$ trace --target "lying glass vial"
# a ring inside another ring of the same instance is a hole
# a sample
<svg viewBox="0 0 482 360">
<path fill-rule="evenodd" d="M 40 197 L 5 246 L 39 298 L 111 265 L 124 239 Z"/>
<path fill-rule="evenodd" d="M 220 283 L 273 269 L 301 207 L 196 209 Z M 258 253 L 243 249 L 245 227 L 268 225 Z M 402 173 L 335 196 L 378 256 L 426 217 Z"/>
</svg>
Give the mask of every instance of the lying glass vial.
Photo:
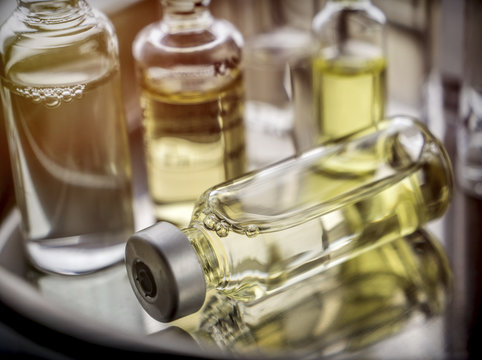
<svg viewBox="0 0 482 360">
<path fill-rule="evenodd" d="M 384 243 L 409 234 L 430 221 L 442 216 L 447 209 L 452 196 L 453 174 L 449 158 L 443 146 L 424 125 L 412 118 L 399 116 L 382 121 L 378 124 L 267 167 L 210 188 L 201 196 L 196 205 L 189 226 L 182 230 L 167 222 L 160 222 L 131 236 L 126 247 L 126 267 L 133 290 L 145 310 L 154 318 L 164 323 L 197 311 L 203 304 L 207 290 L 215 288 L 241 300 L 256 299 L 312 276 Z"/>
</svg>

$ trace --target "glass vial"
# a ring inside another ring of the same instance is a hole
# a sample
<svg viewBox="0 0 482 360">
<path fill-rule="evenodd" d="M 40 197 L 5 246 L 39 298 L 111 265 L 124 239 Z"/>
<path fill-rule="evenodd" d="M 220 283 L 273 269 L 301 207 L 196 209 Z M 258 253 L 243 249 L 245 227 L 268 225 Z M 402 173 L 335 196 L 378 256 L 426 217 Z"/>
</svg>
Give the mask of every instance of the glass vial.
<svg viewBox="0 0 482 360">
<path fill-rule="evenodd" d="M 370 129 L 355 134 L 341 142 L 326 144 L 297 156 L 209 189 L 199 199 L 189 226 L 181 230 L 167 222 L 160 222 L 131 236 L 126 247 L 126 264 L 130 282 L 140 302 L 153 317 L 162 321 L 169 321 L 197 310 L 204 301 L 206 289 L 217 288 L 245 299 L 257 298 L 277 289 L 311 276 L 372 247 L 411 233 L 424 224 L 443 215 L 450 202 L 453 184 L 451 164 L 443 146 L 421 123 L 410 118 L 398 117 L 381 122 Z"/>
<path fill-rule="evenodd" d="M 92 8 L 83 0 L 61 0 L 55 1 L 19 0 L 17 8 L 0 29 L 0 63 L 1 93 L 13 170 L 17 203 L 22 216 L 22 226 L 26 241 L 27 253 L 35 266 L 44 271 L 65 274 L 83 274 L 100 269 L 122 260 L 126 239 L 133 230 L 130 159 L 124 112 L 120 87 L 117 39 L 112 25 L 104 15 Z"/>
<path fill-rule="evenodd" d="M 319 124 L 319 135 L 321 141 L 339 137 L 376 123 L 384 117 L 386 97 L 386 74 L 385 35 L 384 31 L 385 17 L 383 13 L 368 0 L 328 0 L 324 8 L 314 18 L 312 24 L 312 32 L 318 43 L 318 49 L 313 61 L 313 76 L 314 116 Z"/>
<path fill-rule="evenodd" d="M 434 237 L 424 230 L 418 230 L 411 234 L 394 240 L 331 268 L 325 272 L 253 301 L 243 301 L 217 291 L 210 292 L 202 309 L 196 314 L 176 321 L 173 325 L 183 330 L 199 343 L 202 348 L 213 349 L 213 345 L 229 354 L 297 358 L 315 358 L 359 351 L 369 346 L 402 332 L 415 320 L 419 324 L 442 315 L 451 292 L 452 275 L 445 251 Z"/>
<path fill-rule="evenodd" d="M 245 139 L 243 117 L 244 90 L 241 61 L 243 38 L 231 23 L 212 17 L 208 8 L 209 0 L 161 0 L 163 16 L 160 22 L 149 25 L 138 34 L 133 45 L 133 53 L 136 63 L 137 77 L 141 90 L 141 104 L 143 116 L 144 137 L 149 191 L 154 204 L 155 217 L 159 220 L 164 220 L 183 226 L 188 224 L 195 200 L 210 186 L 242 174 L 245 170 Z"/>
<path fill-rule="evenodd" d="M 482 43 L 480 40 L 480 36 L 482 29 L 482 24 L 480 20 L 482 15 L 482 3 L 475 1 L 470 1 L 466 3 L 467 9 L 465 45 L 464 49 L 465 63 L 463 78 L 464 78 L 461 96 L 461 103 L 459 121 L 457 122 L 456 149 L 457 154 L 456 165 L 456 171 L 458 183 L 465 193 L 475 197 L 482 198 L 482 71 L 480 63 L 482 56 Z"/>
</svg>

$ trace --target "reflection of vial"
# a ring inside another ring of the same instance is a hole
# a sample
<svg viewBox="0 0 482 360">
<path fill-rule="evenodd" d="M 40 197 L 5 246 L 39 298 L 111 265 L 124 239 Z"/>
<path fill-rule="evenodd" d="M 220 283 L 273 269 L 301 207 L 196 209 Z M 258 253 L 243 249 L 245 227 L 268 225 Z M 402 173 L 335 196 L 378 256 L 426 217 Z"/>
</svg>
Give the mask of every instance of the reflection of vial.
<svg viewBox="0 0 482 360">
<path fill-rule="evenodd" d="M 356 134 L 345 142 L 322 146 L 295 157 L 212 188 L 202 195 L 194 211 L 190 226 L 182 230 L 163 221 L 131 236 L 126 247 L 126 266 L 132 286 L 140 302 L 153 317 L 164 322 L 196 311 L 202 304 L 207 288 L 223 289 L 239 298 L 252 299 L 311 276 L 378 244 L 409 234 L 425 223 L 442 215 L 449 204 L 452 188 L 452 174 L 449 160 L 442 146 L 423 125 L 408 118 L 401 117 L 381 122 L 369 131 Z"/>
<path fill-rule="evenodd" d="M 415 318 L 427 320 L 443 313 L 451 285 L 451 273 L 445 252 L 436 239 L 422 229 L 375 248 L 329 269 L 325 272 L 253 301 L 243 301 L 219 292 L 211 292 L 201 310 L 193 315 L 179 320 L 173 324 L 190 334 L 203 348 L 211 349 L 213 344 L 225 351 L 240 355 L 264 355 L 300 358 L 310 355 L 327 356 L 342 352 L 357 351 L 400 332 Z"/>
<path fill-rule="evenodd" d="M 2 99 L 8 130 L 18 205 L 22 214 L 23 227 L 27 240 L 27 250 L 35 265 L 46 271 L 74 274 L 92 271 L 122 260 L 126 237 L 133 231 L 130 163 L 126 127 L 120 87 L 117 40 L 112 26 L 105 16 L 94 10 L 83 0 L 73 1 L 19 1 L 18 7 L 1 29 L 1 63 Z"/>
<path fill-rule="evenodd" d="M 213 185 L 243 173 L 245 169 L 245 147 L 243 117 L 243 80 L 240 66 L 242 39 L 240 34 L 230 23 L 212 18 L 208 8 L 209 1 L 190 0 L 186 1 L 163 0 L 163 21 L 149 25 L 138 34 L 133 46 L 133 51 L 136 62 L 138 79 L 141 87 L 141 98 L 149 190 L 155 206 L 155 216 L 159 219 L 170 221 L 179 225 L 187 225 L 192 212 L 194 202 L 203 191 Z"/>
<path fill-rule="evenodd" d="M 370 0 L 328 0 L 326 7 L 313 19 L 313 32 L 319 43 L 318 54 L 314 57 L 313 68 L 313 76 L 315 117 L 319 122 L 321 140 L 338 138 L 352 132 L 372 125 L 379 121 L 384 115 L 386 91 L 386 64 L 383 27 L 385 22 L 385 18 L 382 12 L 371 4 Z"/>
</svg>

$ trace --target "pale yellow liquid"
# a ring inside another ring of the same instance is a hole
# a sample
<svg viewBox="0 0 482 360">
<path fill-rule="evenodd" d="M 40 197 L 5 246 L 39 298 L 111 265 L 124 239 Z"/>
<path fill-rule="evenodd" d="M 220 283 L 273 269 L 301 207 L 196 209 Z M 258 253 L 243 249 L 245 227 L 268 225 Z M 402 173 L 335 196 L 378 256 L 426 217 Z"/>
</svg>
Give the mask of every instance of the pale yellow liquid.
<svg viewBox="0 0 482 360">
<path fill-rule="evenodd" d="M 7 74 L 8 80 L 2 77 L 2 95 L 7 106 L 6 116 L 13 147 L 17 202 L 22 216 L 28 251 L 35 264 L 48 271 L 67 273 L 80 273 L 106 266 L 122 259 L 125 241 L 133 229 L 130 162 L 127 136 L 121 98 L 118 68 L 106 57 L 81 59 L 71 62 L 65 61 L 76 52 L 72 49 L 30 56 L 19 46 L 13 48 L 20 53 L 24 51 L 25 58 L 10 67 Z"/>
<path fill-rule="evenodd" d="M 243 120 L 243 89 L 242 78 L 239 76 L 224 88 L 203 92 L 166 93 L 157 88 L 155 83 L 145 85 L 142 94 L 142 104 L 144 116 L 145 144 L 149 190 L 155 206 L 155 214 L 157 218 L 182 226 L 187 225 L 192 213 L 194 202 L 206 189 L 218 183 L 242 174 L 246 168 L 245 147 L 245 138 Z"/>
<path fill-rule="evenodd" d="M 450 196 L 449 184 L 437 183 L 428 188 L 422 185 L 423 177 L 421 167 L 408 170 L 405 179 L 398 183 L 379 184 L 387 188 L 376 194 L 372 192 L 354 199 L 352 204 L 346 204 L 340 209 L 328 212 L 315 219 L 307 221 L 302 217 L 292 224 L 291 220 L 278 222 L 270 229 L 268 223 L 263 231 L 257 231 L 255 225 L 251 236 L 249 225 L 242 229 L 246 234 L 238 233 L 230 222 L 221 220 L 214 225 L 207 221 L 205 211 L 201 210 L 198 218 L 194 220 L 193 225 L 202 224 L 201 231 L 210 240 L 207 244 L 201 239 L 194 238 L 194 246 L 202 259 L 207 259 L 205 272 L 209 282 L 219 288 L 231 289 L 235 297 L 246 298 L 263 296 L 273 289 L 293 283 L 336 265 L 339 263 L 395 238 L 409 234 L 432 218 L 438 217 L 443 211 Z M 303 191 L 326 189 L 326 195 L 320 194 L 321 198 L 332 199 L 330 192 L 347 191 L 357 187 L 356 179 L 344 179 L 324 173 L 319 173 L 309 178 L 302 185 Z M 433 167 L 426 170 L 429 178 L 443 177 L 441 168 Z M 427 200 L 439 192 L 443 195 L 440 203 L 427 206 Z M 226 225 L 225 237 L 218 229 Z M 212 207 L 207 213 L 215 212 L 220 210 Z M 238 204 L 230 204 L 234 207 Z"/>
<path fill-rule="evenodd" d="M 187 233 L 203 262 L 208 283 L 217 288 L 232 289 L 235 297 L 248 298 L 262 296 L 274 289 L 299 281 L 386 242 L 411 233 L 430 220 L 441 217 L 451 200 L 452 178 L 450 164 L 444 149 L 436 150 L 435 143 L 419 143 L 419 159 L 414 159 L 407 153 L 416 146 L 402 147 L 399 142 L 406 140 L 402 134 L 382 139 L 366 151 L 363 147 L 349 150 L 343 156 L 336 152 L 322 157 L 310 167 L 288 167 L 282 171 L 278 169 L 265 172 L 264 180 L 257 181 L 256 174 L 247 175 L 237 182 L 217 187 L 203 195 L 195 210 L 191 226 L 195 229 Z M 364 171 L 359 171 L 361 159 L 365 159 Z M 413 144 L 423 139 L 416 137 Z"/>
<path fill-rule="evenodd" d="M 353 258 L 321 274 L 285 289 L 254 301 L 237 301 L 219 292 L 211 292 L 204 306 L 199 313 L 175 324 L 192 330 L 201 344 L 209 344 L 213 342 L 222 348 L 241 354 L 284 355 L 298 353 L 299 357 L 304 354 L 332 355 L 339 352 L 359 349 L 384 339 L 402 330 L 413 318 L 420 316 L 428 318 L 441 314 L 446 304 L 451 274 L 445 253 L 439 242 L 424 231 L 417 231 L 404 238 L 400 238 Z"/>
<path fill-rule="evenodd" d="M 329 59 L 318 57 L 313 62 L 315 117 L 319 123 L 320 141 L 337 138 L 377 123 L 384 116 L 385 98 L 386 64 L 385 59 L 380 57 L 371 59 L 344 57 Z"/>
</svg>

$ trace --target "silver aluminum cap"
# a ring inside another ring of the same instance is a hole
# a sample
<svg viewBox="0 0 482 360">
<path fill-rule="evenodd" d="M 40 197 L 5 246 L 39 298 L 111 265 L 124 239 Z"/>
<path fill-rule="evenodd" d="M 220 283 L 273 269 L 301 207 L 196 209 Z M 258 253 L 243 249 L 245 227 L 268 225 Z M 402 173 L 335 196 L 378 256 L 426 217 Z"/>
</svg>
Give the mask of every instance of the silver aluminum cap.
<svg viewBox="0 0 482 360">
<path fill-rule="evenodd" d="M 125 261 L 129 280 L 136 296 L 144 309 L 155 319 L 162 322 L 168 322 L 192 313 L 200 309 L 205 299 L 206 287 L 203 271 L 198 258 L 187 236 L 178 228 L 168 222 L 159 222 L 132 235 L 127 241 Z"/>
</svg>

